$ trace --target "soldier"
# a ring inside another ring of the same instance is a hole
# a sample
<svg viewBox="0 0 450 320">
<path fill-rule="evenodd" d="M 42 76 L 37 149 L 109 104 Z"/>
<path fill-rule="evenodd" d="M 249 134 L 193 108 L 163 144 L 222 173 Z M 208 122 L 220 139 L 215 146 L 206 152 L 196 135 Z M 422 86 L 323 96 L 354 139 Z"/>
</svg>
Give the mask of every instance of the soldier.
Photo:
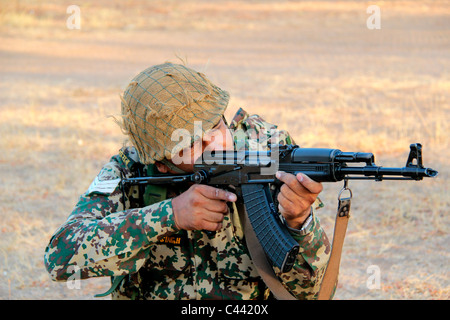
<svg viewBox="0 0 450 320">
<path fill-rule="evenodd" d="M 53 235 L 45 251 L 45 265 L 53 280 L 66 281 L 77 270 L 81 278 L 109 276 L 113 285 L 107 293 L 115 299 L 263 299 L 269 296 L 267 288 L 256 270 L 248 251 L 235 203 L 236 194 L 206 185 L 194 185 L 181 188 L 171 186 L 121 187 L 121 178 L 168 173 L 193 172 L 193 162 L 206 150 L 220 150 L 248 148 L 255 144 L 254 135 L 258 135 L 259 142 L 272 138 L 275 134 L 280 143 L 294 143 L 286 131 L 271 131 L 275 126 L 266 122 L 260 116 L 250 115 L 240 108 L 228 127 L 223 116 L 229 100 L 229 94 L 211 83 L 204 75 L 182 65 L 167 63 L 148 68 L 135 77 L 126 89 L 122 98 L 122 119 L 119 123 L 132 142 L 132 146 L 124 147 L 101 170 L 88 189 L 80 198 L 69 218 Z M 316 209 L 322 205 L 317 197 L 323 186 L 303 174 L 293 175 L 280 172 L 276 175 L 284 184 L 278 197 L 280 211 L 301 249 L 294 266 L 291 271 L 285 273 L 275 270 L 281 282 L 297 299 L 316 299 L 330 253 L 330 245 L 316 214 Z M 201 123 L 201 132 L 196 130 L 195 123 Z"/>
</svg>

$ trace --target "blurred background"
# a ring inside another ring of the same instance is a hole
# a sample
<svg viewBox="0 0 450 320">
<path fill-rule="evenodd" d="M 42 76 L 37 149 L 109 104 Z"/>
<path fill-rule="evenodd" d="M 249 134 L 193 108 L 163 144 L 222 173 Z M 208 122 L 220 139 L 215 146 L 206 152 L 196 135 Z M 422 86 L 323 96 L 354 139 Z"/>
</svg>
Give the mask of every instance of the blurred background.
<svg viewBox="0 0 450 320">
<path fill-rule="evenodd" d="M 51 282 L 43 264 L 44 250 L 53 232 L 66 220 L 81 193 L 85 191 L 101 168 L 123 145 L 125 138 L 110 116 L 120 114 L 120 95 L 133 77 L 148 66 L 168 61 L 179 62 L 204 73 L 215 83 L 231 94 L 226 116 L 229 120 L 240 107 L 288 130 L 300 146 L 338 148 L 344 151 L 374 152 L 377 165 L 404 167 L 411 143 L 423 143 L 424 164 L 440 171 L 437 178 L 419 182 L 351 182 L 354 200 L 342 258 L 340 276 L 336 299 L 449 299 L 449 179 L 450 3 L 446 1 L 171 1 L 50 1 L 0 0 L 0 242 L 0 299 L 90 299 L 109 288 L 109 278 L 84 280 L 78 286 Z M 326 184 L 321 197 L 326 206 L 318 212 L 322 223 L 331 239 L 340 184 Z"/>
</svg>

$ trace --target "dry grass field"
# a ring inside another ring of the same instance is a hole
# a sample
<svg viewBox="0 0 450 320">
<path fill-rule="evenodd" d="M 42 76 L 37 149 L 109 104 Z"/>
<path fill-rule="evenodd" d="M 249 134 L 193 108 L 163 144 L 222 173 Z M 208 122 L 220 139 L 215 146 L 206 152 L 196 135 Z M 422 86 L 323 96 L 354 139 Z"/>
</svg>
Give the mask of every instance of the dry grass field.
<svg viewBox="0 0 450 320">
<path fill-rule="evenodd" d="M 190 66 L 207 74 L 212 80 L 232 95 L 226 115 L 229 119 L 240 106 L 288 129 L 301 146 L 339 148 L 344 151 L 374 152 L 377 165 L 404 166 L 411 142 L 423 143 L 425 165 L 437 169 L 439 177 L 420 182 L 350 182 L 353 193 L 353 211 L 346 238 L 336 299 L 450 299 L 449 207 L 450 49 L 450 5 L 448 1 L 217 1 L 105 1 L 80 1 L 81 30 L 71 30 L 66 27 L 68 1 L 12 1 L 0 0 L 0 219 L 0 299 L 89 299 L 108 288 L 108 279 L 92 279 L 81 282 L 80 288 L 70 288 L 64 283 L 51 283 L 43 265 L 44 250 L 53 232 L 68 216 L 81 193 L 85 191 L 102 166 L 124 143 L 124 135 L 109 116 L 120 112 L 120 95 L 133 76 L 150 65 L 182 59 Z M 318 215 L 331 239 L 337 194 L 342 184 L 326 184 L 321 198 L 327 206 Z M 366 24 L 369 14 L 365 11 L 370 4 L 377 4 L 381 11 L 381 30 L 369 30 Z M 380 285 L 374 289 L 368 286 L 373 266 L 379 267 Z"/>
</svg>

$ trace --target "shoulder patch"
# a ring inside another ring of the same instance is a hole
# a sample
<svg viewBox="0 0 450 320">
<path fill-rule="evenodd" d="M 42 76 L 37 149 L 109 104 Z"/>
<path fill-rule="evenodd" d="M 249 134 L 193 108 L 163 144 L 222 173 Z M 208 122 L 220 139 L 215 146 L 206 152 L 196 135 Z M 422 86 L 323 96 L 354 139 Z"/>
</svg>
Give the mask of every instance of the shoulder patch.
<svg viewBox="0 0 450 320">
<path fill-rule="evenodd" d="M 135 163 L 139 163 L 139 158 L 136 149 L 133 147 L 125 147 L 119 150 L 119 156 L 124 165 L 130 169 L 132 168 Z"/>
<path fill-rule="evenodd" d="M 116 188 L 120 182 L 121 180 L 120 178 L 107 180 L 100 180 L 98 176 L 97 176 L 91 184 L 88 189 L 86 193 L 89 194 L 94 193 L 111 194 Z"/>
</svg>

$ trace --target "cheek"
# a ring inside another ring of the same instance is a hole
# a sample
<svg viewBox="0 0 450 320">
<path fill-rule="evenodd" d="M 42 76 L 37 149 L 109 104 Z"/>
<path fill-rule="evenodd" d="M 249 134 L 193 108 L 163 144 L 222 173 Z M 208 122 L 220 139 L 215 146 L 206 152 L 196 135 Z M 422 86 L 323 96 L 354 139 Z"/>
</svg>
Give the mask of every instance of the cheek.
<svg viewBox="0 0 450 320">
<path fill-rule="evenodd" d="M 231 133 L 227 130 L 224 132 L 219 132 L 211 137 L 208 141 L 204 141 L 205 144 L 208 150 L 233 150 L 234 145 L 233 140 Z"/>
<path fill-rule="evenodd" d="M 203 151 L 208 150 L 206 151 L 221 150 L 223 149 L 223 141 L 219 138 L 215 137 L 211 137 L 208 141 L 204 141 L 203 147 Z"/>
</svg>

